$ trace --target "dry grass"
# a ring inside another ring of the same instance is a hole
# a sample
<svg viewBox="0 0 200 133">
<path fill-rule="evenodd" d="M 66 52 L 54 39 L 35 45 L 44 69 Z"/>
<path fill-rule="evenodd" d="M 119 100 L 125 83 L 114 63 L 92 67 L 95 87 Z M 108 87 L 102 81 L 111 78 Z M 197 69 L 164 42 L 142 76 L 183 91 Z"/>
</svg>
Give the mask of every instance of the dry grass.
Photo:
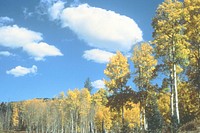
<svg viewBox="0 0 200 133">
<path fill-rule="evenodd" d="M 185 124 L 179 128 L 178 132 L 181 133 L 185 133 L 183 132 L 188 133 L 200 133 L 200 119 L 195 119 L 197 120 L 194 120 Z"/>
<path fill-rule="evenodd" d="M 0 133 L 26 133 L 26 131 L 0 131 Z"/>
</svg>

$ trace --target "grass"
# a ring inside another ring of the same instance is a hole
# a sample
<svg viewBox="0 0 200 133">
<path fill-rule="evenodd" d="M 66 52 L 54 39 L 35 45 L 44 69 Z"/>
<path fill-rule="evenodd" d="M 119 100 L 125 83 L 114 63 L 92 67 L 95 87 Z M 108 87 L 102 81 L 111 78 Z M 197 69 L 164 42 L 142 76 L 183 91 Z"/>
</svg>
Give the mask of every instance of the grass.
<svg viewBox="0 0 200 133">
<path fill-rule="evenodd" d="M 199 133 L 200 131 L 200 119 L 195 119 L 197 120 L 194 120 L 185 124 L 179 128 L 178 132 L 181 133 L 188 132 L 195 133 Z"/>
</svg>

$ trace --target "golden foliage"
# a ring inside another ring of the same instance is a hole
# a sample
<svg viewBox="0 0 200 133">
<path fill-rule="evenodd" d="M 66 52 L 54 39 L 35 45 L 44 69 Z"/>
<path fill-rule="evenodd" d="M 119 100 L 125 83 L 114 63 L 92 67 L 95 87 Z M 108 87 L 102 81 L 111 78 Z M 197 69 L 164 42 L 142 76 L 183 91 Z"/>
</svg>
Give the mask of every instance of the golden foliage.
<svg viewBox="0 0 200 133">
<path fill-rule="evenodd" d="M 141 87 L 142 86 L 141 83 L 146 85 L 149 84 L 150 80 L 153 78 L 154 74 L 155 67 L 157 64 L 157 60 L 154 58 L 153 53 L 153 47 L 148 43 L 143 43 L 139 46 L 141 47 L 137 46 L 134 49 L 132 58 L 130 59 L 133 61 L 134 65 L 135 69 L 136 67 L 136 71 L 135 73 L 137 74 L 134 78 L 135 83 L 139 86 Z"/>
<path fill-rule="evenodd" d="M 104 70 L 104 74 L 109 78 L 111 79 L 109 81 L 105 80 L 105 84 L 110 90 L 111 91 L 116 91 L 121 89 L 122 90 L 124 86 L 125 86 L 127 82 L 130 77 L 130 73 L 128 61 L 126 57 L 124 56 L 123 55 L 121 52 L 117 51 L 116 55 L 111 58 L 110 61 L 107 65 L 106 69 Z"/>
<path fill-rule="evenodd" d="M 166 92 L 166 93 L 161 92 L 159 96 L 158 103 L 158 107 L 160 111 L 162 116 L 163 116 L 164 122 L 169 125 L 170 123 L 170 117 L 171 119 L 170 112 L 170 93 Z"/>
<path fill-rule="evenodd" d="M 137 104 L 132 102 L 127 102 L 125 106 L 124 114 L 125 120 L 128 124 L 128 126 L 132 129 L 137 126 L 139 125 L 140 121 L 140 105 L 138 102 Z"/>
<path fill-rule="evenodd" d="M 13 127 L 17 127 L 19 123 L 19 115 L 18 104 L 16 103 L 12 103 L 12 115 L 11 119 Z"/>
<path fill-rule="evenodd" d="M 178 87 L 178 91 L 180 95 L 179 96 L 179 104 L 180 108 L 181 112 L 180 110 L 180 115 L 181 119 L 184 123 L 192 120 L 193 119 L 198 117 L 200 113 L 199 108 L 198 108 L 200 103 L 199 102 L 198 98 L 198 94 L 197 90 L 193 88 L 190 84 L 186 82 L 181 82 L 183 83 L 180 83 Z"/>
</svg>

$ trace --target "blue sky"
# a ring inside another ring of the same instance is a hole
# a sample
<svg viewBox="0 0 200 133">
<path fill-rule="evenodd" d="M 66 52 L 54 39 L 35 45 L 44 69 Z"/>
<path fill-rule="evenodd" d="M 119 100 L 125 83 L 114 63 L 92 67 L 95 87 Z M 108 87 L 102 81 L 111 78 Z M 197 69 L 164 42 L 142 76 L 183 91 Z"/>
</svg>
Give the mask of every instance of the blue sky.
<svg viewBox="0 0 200 133">
<path fill-rule="evenodd" d="M 122 52 L 126 55 L 132 54 L 132 47 L 141 41 L 150 41 L 152 38 L 152 32 L 151 21 L 157 7 L 163 0 L 90 0 L 33 0 L 29 1 L 25 0 L 20 0 L 16 1 L 10 0 L 0 0 L 0 101 L 17 101 L 35 98 L 49 98 L 54 97 L 64 90 L 65 93 L 68 89 L 83 88 L 85 80 L 89 77 L 96 90 L 103 86 L 102 79 L 106 78 L 103 72 L 110 57 L 118 50 Z M 130 69 L 133 71 L 133 64 Z M 134 86 L 131 82 L 130 85 Z"/>
</svg>

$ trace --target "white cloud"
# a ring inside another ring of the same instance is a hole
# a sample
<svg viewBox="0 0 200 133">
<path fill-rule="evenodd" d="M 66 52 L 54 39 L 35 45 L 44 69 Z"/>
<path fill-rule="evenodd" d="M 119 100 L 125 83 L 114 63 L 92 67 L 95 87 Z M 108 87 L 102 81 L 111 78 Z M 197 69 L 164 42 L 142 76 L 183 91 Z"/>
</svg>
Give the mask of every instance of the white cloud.
<svg viewBox="0 0 200 133">
<path fill-rule="evenodd" d="M 36 74 L 37 72 L 37 66 L 33 65 L 31 68 L 21 67 L 23 66 L 18 66 L 10 70 L 6 71 L 7 74 L 10 74 L 15 76 L 16 77 L 24 76 L 28 74 Z"/>
<path fill-rule="evenodd" d="M 59 1 L 60 0 L 40 0 L 40 1 L 39 5 L 35 8 L 35 12 L 40 15 L 45 15 L 49 13 L 49 10 L 48 12 L 49 8 L 51 8 L 53 4 Z"/>
<path fill-rule="evenodd" d="M 36 60 L 43 60 L 45 56 L 60 56 L 64 55 L 60 52 L 60 50 L 55 47 L 55 46 L 47 44 L 48 43 L 40 42 L 43 40 L 42 35 L 41 33 L 33 31 L 30 30 L 22 27 L 18 27 L 17 25 L 12 25 L 14 26 L 6 26 L 0 27 L 0 46 L 2 46 L 12 48 L 21 48 L 30 55 Z"/>
<path fill-rule="evenodd" d="M 97 89 L 104 88 L 105 88 L 105 85 L 103 80 L 97 80 L 93 82 L 91 82 L 91 83 L 94 88 L 99 88 Z"/>
<path fill-rule="evenodd" d="M 60 52 L 60 50 L 55 47 L 55 46 L 47 44 L 48 43 L 41 42 L 37 44 L 33 43 L 25 46 L 24 49 L 27 53 L 33 57 L 34 57 L 35 60 L 43 60 L 45 56 L 60 56 L 64 55 Z"/>
<path fill-rule="evenodd" d="M 14 48 L 18 48 L 23 47 L 23 46 L 33 42 L 38 42 L 42 40 L 42 35 L 41 33 L 32 31 L 22 27 L 18 27 L 17 25 L 12 25 L 14 26 L 6 26 L 0 27 L 0 45 L 7 47 Z"/>
<path fill-rule="evenodd" d="M 119 50 L 125 52 L 129 51 L 135 43 L 142 41 L 142 32 L 134 20 L 126 16 L 118 14 L 113 11 L 109 11 L 101 8 L 93 7 L 90 6 L 86 4 L 83 4 L 76 7 L 69 7 L 64 9 L 61 14 L 60 17 L 62 24 L 63 27 L 67 27 L 77 34 L 79 38 L 84 40 L 86 42 L 91 46 L 93 47 L 105 49 L 109 51 L 114 51 Z"/>
<path fill-rule="evenodd" d="M 5 24 L 14 22 L 14 19 L 10 18 L 6 16 L 7 17 L 0 17 L 0 26 L 4 25 Z"/>
<path fill-rule="evenodd" d="M 33 16 L 33 12 L 29 12 L 28 9 L 29 8 L 24 8 L 23 11 L 23 13 L 26 19 L 27 18 Z"/>
<path fill-rule="evenodd" d="M 50 18 L 53 20 L 59 19 L 61 12 L 64 8 L 64 5 L 65 3 L 61 1 L 57 1 L 57 2 L 52 5 L 54 6 L 52 6 L 48 9 L 49 15 L 50 13 Z"/>
<path fill-rule="evenodd" d="M 87 60 L 91 60 L 97 63 L 108 63 L 110 58 L 114 55 L 116 54 L 114 54 L 103 50 L 95 49 L 90 49 L 92 50 L 88 50 L 84 51 L 83 58 L 85 58 Z"/>
<path fill-rule="evenodd" d="M 14 54 L 13 54 L 8 51 L 0 51 L 0 56 L 14 56 Z"/>
</svg>

